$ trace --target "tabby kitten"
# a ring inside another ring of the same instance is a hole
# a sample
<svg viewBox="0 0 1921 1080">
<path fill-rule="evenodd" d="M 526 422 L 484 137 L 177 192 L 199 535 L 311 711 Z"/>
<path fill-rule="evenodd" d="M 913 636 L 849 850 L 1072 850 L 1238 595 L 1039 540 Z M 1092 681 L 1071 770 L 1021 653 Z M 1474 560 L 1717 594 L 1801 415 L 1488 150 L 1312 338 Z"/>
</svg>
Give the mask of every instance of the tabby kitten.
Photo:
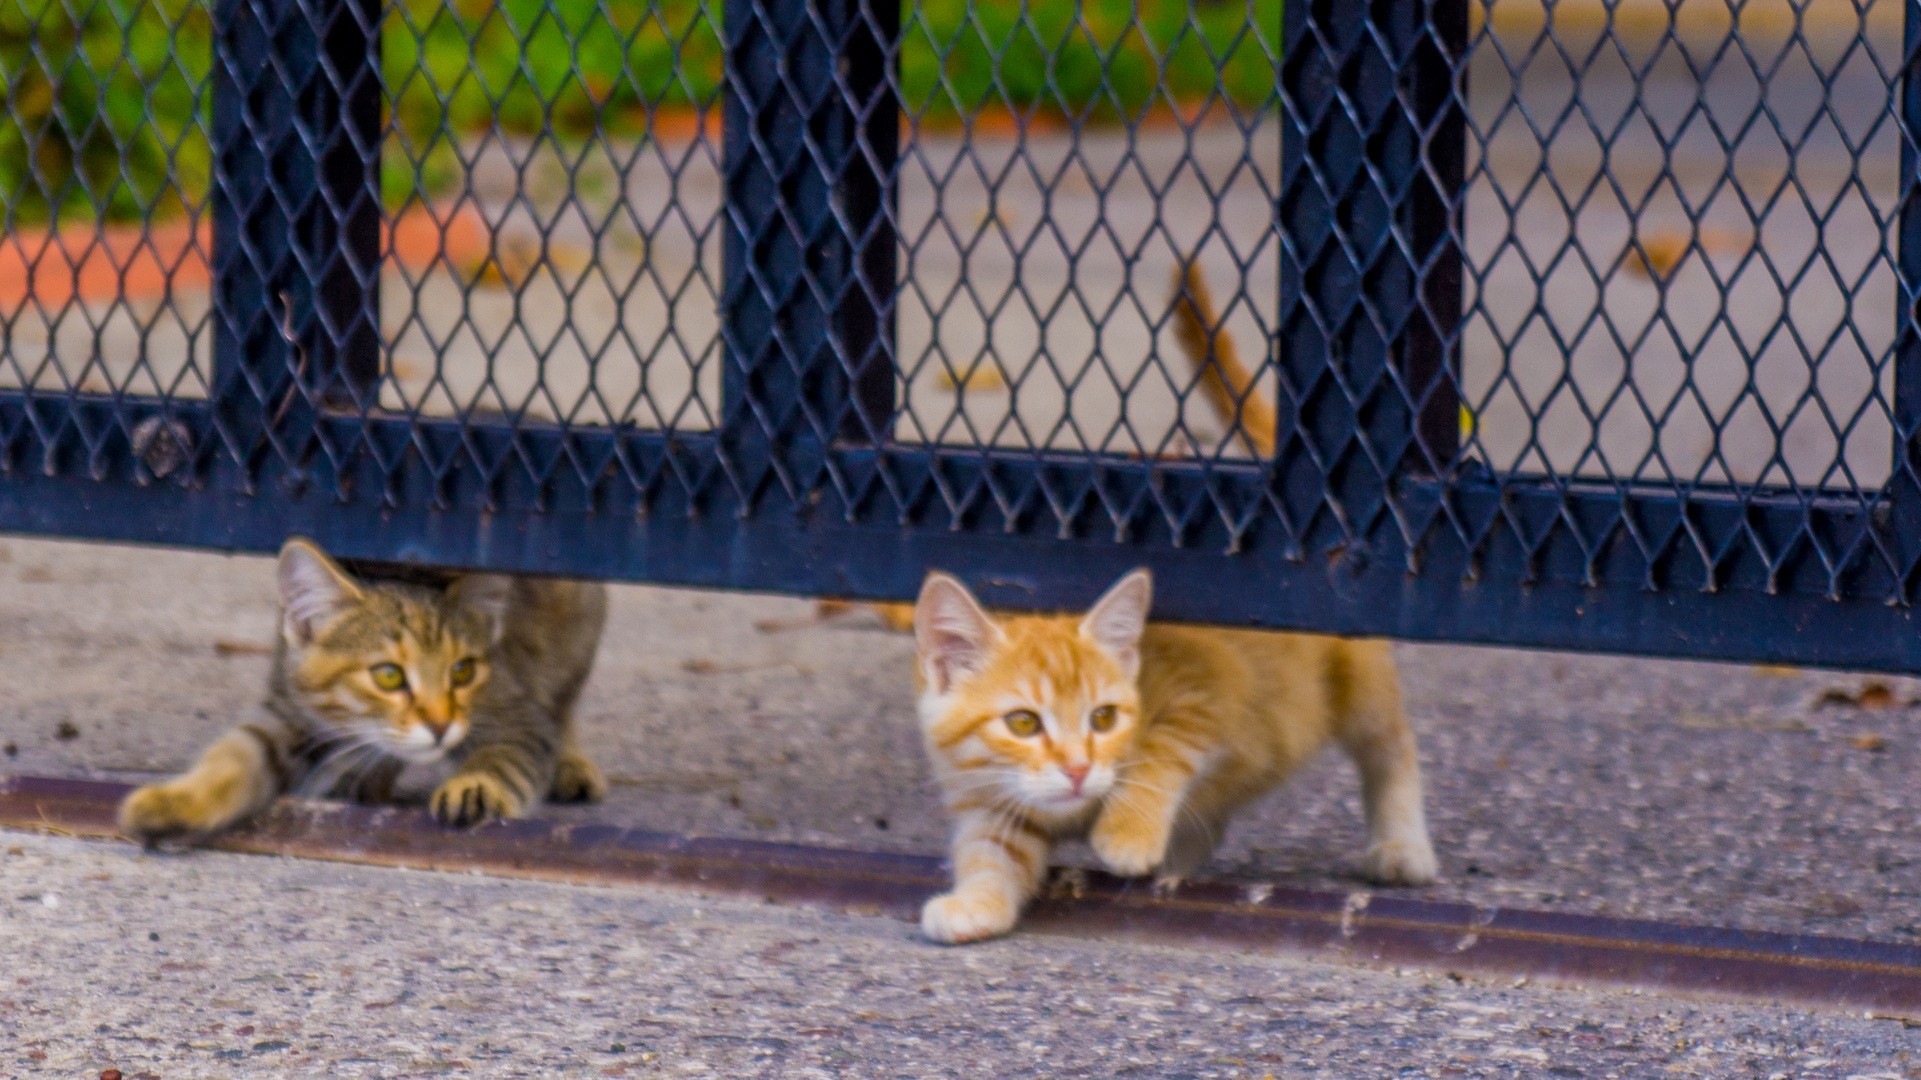
<svg viewBox="0 0 1921 1080">
<path fill-rule="evenodd" d="M 359 582 L 307 540 L 293 539 L 280 552 L 277 575 L 282 615 L 264 716 L 226 733 L 186 774 L 132 791 L 119 809 L 123 832 L 149 843 L 171 836 L 209 834 L 245 821 L 285 793 L 385 802 L 404 766 L 454 758 L 460 765 L 431 795 L 430 808 L 444 823 L 458 825 L 522 814 L 543 794 L 557 801 L 598 800 L 606 781 L 576 744 L 571 711 L 591 668 L 605 616 L 605 588 L 596 583 L 463 574 L 442 590 L 395 582 Z"/>
<path fill-rule="evenodd" d="M 926 746 L 955 826 L 951 850 L 955 887 L 925 903 L 922 930 L 933 940 L 955 944 L 1008 932 L 1043 878 L 1054 841 L 1083 835 L 1104 864 L 1117 874 L 1184 878 L 1208 861 L 1234 811 L 1275 786 L 1333 739 L 1359 766 L 1370 837 L 1362 868 L 1377 883 L 1418 885 L 1434 881 L 1438 866 L 1427 833 L 1415 743 L 1402 712 L 1395 670 L 1387 643 L 1297 634 L 1147 624 L 1152 588 L 1147 570 L 1136 570 L 1111 587 L 1084 618 L 991 618 L 959 580 L 936 572 L 926 580 L 915 610 L 919 710 Z"/>
</svg>

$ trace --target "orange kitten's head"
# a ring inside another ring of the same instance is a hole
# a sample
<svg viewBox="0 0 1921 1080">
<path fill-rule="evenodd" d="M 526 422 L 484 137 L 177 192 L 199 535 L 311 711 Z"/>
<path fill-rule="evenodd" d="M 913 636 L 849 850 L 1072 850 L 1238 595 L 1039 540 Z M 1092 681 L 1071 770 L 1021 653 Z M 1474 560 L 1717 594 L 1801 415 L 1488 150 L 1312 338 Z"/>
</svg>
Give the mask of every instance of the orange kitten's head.
<svg viewBox="0 0 1921 1080">
<path fill-rule="evenodd" d="M 988 805 L 1014 806 L 1048 815 L 1074 815 L 1105 795 L 1113 787 L 1117 767 L 1139 728 L 1139 645 L 1151 602 L 1151 577 L 1144 568 L 1124 576 L 1082 617 L 992 619 L 959 580 L 939 572 L 928 576 L 915 609 L 920 714 L 926 739 L 952 795 Z"/>
<path fill-rule="evenodd" d="M 492 575 L 464 575 L 443 592 L 392 584 L 360 584 L 310 542 L 295 538 L 282 547 L 277 575 L 282 611 L 282 641 L 276 677 L 299 710 L 333 736 L 420 763 L 436 762 L 470 733 L 473 702 L 489 676 L 489 651 L 499 636 L 510 587 L 509 579 Z"/>
</svg>

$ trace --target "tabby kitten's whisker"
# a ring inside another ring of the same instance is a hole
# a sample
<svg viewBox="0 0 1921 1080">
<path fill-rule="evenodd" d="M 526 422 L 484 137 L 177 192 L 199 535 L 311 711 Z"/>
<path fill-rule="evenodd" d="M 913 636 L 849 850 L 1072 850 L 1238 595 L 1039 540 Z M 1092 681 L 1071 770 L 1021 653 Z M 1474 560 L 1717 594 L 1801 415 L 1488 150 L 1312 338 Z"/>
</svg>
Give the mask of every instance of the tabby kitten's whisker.
<svg viewBox="0 0 1921 1080">
<path fill-rule="evenodd" d="M 295 789 L 295 793 L 323 795 L 334 790 L 350 778 L 354 772 L 386 756 L 384 750 L 370 742 L 355 740 L 336 744 L 329 748 L 325 756 L 314 763 L 305 781 Z"/>
</svg>

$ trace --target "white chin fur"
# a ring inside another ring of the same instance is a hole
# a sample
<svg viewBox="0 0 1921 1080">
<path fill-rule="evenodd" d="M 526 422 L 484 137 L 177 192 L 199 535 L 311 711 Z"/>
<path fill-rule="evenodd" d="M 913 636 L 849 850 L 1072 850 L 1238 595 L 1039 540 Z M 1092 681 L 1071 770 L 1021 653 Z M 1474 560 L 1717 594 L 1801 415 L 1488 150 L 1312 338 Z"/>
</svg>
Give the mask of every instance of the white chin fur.
<svg viewBox="0 0 1921 1080">
<path fill-rule="evenodd" d="M 416 727 L 391 742 L 395 755 L 412 764 L 431 765 L 441 760 L 464 739 L 467 729 L 465 725 L 454 725 L 437 745 L 430 731 L 423 727 Z"/>
</svg>

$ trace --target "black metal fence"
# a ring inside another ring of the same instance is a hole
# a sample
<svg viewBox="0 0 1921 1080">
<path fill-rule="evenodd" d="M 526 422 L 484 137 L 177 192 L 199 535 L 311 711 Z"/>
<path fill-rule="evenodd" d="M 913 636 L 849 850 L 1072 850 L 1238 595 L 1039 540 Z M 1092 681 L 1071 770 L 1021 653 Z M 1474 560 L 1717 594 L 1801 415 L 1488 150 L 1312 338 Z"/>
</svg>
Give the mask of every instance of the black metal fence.
<svg viewBox="0 0 1921 1080">
<path fill-rule="evenodd" d="M 0 0 L 0 333 L 0 529 L 257 551 L 304 532 L 344 556 L 876 598 L 910 596 L 930 566 L 961 572 L 993 603 L 1022 608 L 1078 605 L 1127 567 L 1154 566 L 1163 616 L 1404 636 L 1921 670 L 1914 611 L 1921 512 L 1914 434 L 1921 409 L 1921 218 L 1915 208 L 1918 6 L 1887 0 L 1087 0 L 1049 5 L 982 0 L 217 0 Z"/>
</svg>

